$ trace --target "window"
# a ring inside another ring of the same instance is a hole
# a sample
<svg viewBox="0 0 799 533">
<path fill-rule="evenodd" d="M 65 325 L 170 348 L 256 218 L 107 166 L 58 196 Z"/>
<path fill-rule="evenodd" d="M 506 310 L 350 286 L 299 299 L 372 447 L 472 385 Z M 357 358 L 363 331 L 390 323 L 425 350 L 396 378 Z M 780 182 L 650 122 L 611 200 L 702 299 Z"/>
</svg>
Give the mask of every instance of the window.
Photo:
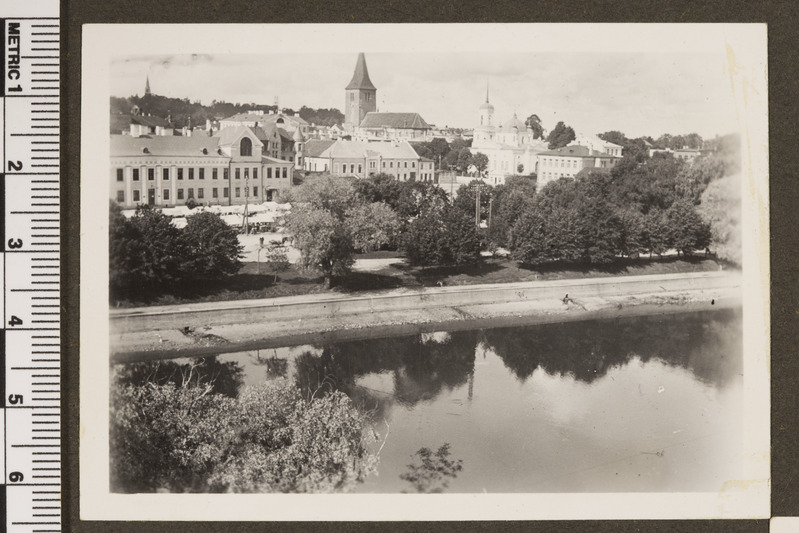
<svg viewBox="0 0 799 533">
<path fill-rule="evenodd" d="M 284 167 L 282 170 L 282 176 L 283 178 L 287 178 L 288 176 L 287 171 L 287 167 Z"/>
<path fill-rule="evenodd" d="M 258 179 L 258 170 L 257 168 L 253 168 L 253 179 Z"/>
<path fill-rule="evenodd" d="M 266 175 L 267 179 L 271 179 L 272 177 L 272 169 L 271 167 L 267 167 L 267 173 Z"/>
<path fill-rule="evenodd" d="M 124 191 L 120 190 L 121 191 L 117 191 L 117 202 L 120 203 L 124 203 Z"/>
<path fill-rule="evenodd" d="M 362 166 L 360 163 L 358 166 L 358 173 L 361 173 L 362 171 Z"/>
<path fill-rule="evenodd" d="M 407 162 L 406 160 L 404 163 L 404 168 L 407 168 L 408 167 Z"/>
<path fill-rule="evenodd" d="M 225 187 L 224 189 L 223 187 L 223 196 L 224 198 L 228 198 L 229 196 L 229 188 Z"/>
<path fill-rule="evenodd" d="M 393 168 L 393 162 L 394 161 L 390 162 L 390 168 Z"/>
<path fill-rule="evenodd" d="M 133 193 L 133 198 L 134 202 L 139 202 L 140 200 L 140 191 L 138 190 L 134 190 Z"/>
<path fill-rule="evenodd" d="M 235 197 L 238 198 L 240 197 L 240 187 L 236 187 L 235 190 Z"/>
<path fill-rule="evenodd" d="M 415 168 L 415 162 L 412 162 L 412 168 Z"/>
<path fill-rule="evenodd" d="M 244 171 L 244 177 L 245 179 L 249 179 L 249 168 L 245 168 Z"/>
<path fill-rule="evenodd" d="M 199 176 L 198 176 L 200 180 L 203 180 L 204 178 L 204 168 L 199 168 Z"/>
<path fill-rule="evenodd" d="M 386 168 L 386 163 L 384 160 L 382 163 L 382 168 Z"/>
<path fill-rule="evenodd" d="M 183 168 L 178 168 L 177 171 L 177 179 L 179 180 L 183 180 Z"/>
<path fill-rule="evenodd" d="M 189 168 L 188 171 L 188 178 L 189 180 L 193 180 L 194 178 L 194 168 Z"/>
<path fill-rule="evenodd" d="M 162 179 L 165 180 L 169 180 L 169 169 L 167 168 L 163 168 L 162 171 Z"/>
<path fill-rule="evenodd" d="M 149 168 L 147 169 L 148 177 L 148 181 L 154 181 L 155 171 L 155 169 L 153 168 Z"/>
<path fill-rule="evenodd" d="M 177 199 L 179 200 L 183 200 L 184 198 L 184 190 L 182 189 L 177 189 Z"/>
<path fill-rule="evenodd" d="M 116 179 L 119 183 L 120 182 L 124 181 L 124 169 L 120 168 L 116 169 Z"/>
<path fill-rule="evenodd" d="M 188 188 L 188 197 L 189 199 L 194 198 L 194 189 L 192 188 Z"/>
<path fill-rule="evenodd" d="M 218 179 L 218 170 L 217 168 L 213 168 L 212 171 L 212 179 Z"/>
<path fill-rule="evenodd" d="M 253 187 L 253 195 L 254 197 L 258 197 L 258 187 L 256 186 L 257 187 Z"/>
<path fill-rule="evenodd" d="M 132 168 L 133 181 L 139 181 L 139 169 L 134 168 L 133 170 Z"/>
<path fill-rule="evenodd" d="M 238 180 L 240 179 L 240 168 L 236 168 L 235 171 L 235 179 Z"/>
<path fill-rule="evenodd" d="M 228 180 L 229 178 L 229 170 L 228 168 L 224 168 L 223 173 L 223 179 Z"/>
<path fill-rule="evenodd" d="M 252 156 L 252 143 L 250 139 L 244 136 L 240 143 L 240 156 Z"/>
<path fill-rule="evenodd" d="M 199 199 L 203 199 L 204 197 L 204 189 L 202 188 L 198 188 L 198 197 Z"/>
<path fill-rule="evenodd" d="M 355 172 L 355 166 L 356 165 L 352 164 L 350 166 L 350 172 L 353 173 Z"/>
<path fill-rule="evenodd" d="M 163 200 L 168 201 L 170 198 L 170 190 L 165 188 L 162 194 Z"/>
</svg>

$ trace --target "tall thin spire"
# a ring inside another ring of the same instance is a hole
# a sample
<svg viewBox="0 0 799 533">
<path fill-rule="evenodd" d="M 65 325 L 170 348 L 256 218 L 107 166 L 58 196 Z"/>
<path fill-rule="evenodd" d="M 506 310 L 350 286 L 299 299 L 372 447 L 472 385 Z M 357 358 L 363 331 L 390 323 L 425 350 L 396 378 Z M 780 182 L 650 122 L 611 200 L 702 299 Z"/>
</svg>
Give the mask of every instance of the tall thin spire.
<svg viewBox="0 0 799 533">
<path fill-rule="evenodd" d="M 491 79 L 487 78 L 486 87 L 486 103 L 489 103 L 489 86 L 490 80 Z"/>
<path fill-rule="evenodd" d="M 353 77 L 349 84 L 347 85 L 346 90 L 358 89 L 363 90 L 376 90 L 376 88 L 370 80 L 364 53 L 359 53 Z"/>
<path fill-rule="evenodd" d="M 144 94 L 146 95 L 150 95 L 151 93 L 151 91 L 149 81 L 149 75 L 147 75 L 146 80 L 145 90 Z"/>
</svg>

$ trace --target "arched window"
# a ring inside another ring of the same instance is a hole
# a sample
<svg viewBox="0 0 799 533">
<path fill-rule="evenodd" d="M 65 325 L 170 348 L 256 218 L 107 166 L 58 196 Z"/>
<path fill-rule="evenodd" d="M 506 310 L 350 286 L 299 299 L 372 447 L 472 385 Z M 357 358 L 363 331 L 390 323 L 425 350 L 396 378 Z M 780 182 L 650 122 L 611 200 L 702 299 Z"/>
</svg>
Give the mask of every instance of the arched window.
<svg viewBox="0 0 799 533">
<path fill-rule="evenodd" d="M 252 156 L 252 143 L 250 139 L 245 137 L 241 140 L 240 147 L 240 156 Z"/>
</svg>

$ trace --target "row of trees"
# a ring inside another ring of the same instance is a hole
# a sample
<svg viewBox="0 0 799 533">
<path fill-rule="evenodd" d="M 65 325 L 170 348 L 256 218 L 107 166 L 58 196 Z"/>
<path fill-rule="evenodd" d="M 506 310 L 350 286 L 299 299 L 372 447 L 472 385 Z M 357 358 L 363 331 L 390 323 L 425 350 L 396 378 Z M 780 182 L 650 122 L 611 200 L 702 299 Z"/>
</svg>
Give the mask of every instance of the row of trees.
<svg viewBox="0 0 799 533">
<path fill-rule="evenodd" d="M 346 274 L 354 263 L 353 254 L 358 251 L 367 252 L 386 247 L 403 249 L 412 265 L 459 264 L 476 260 L 479 256 L 480 241 L 472 218 L 450 204 L 444 191 L 432 184 L 419 182 L 400 182 L 391 176 L 382 174 L 362 180 L 355 180 L 327 175 L 311 177 L 291 192 L 291 201 L 295 204 L 292 212 L 286 219 L 287 227 L 301 253 L 301 263 L 303 267 L 322 271 L 326 286 L 331 286 L 334 277 Z"/>
<path fill-rule="evenodd" d="M 176 284 L 214 279 L 238 272 L 241 266 L 240 257 L 242 248 L 238 241 L 236 229 L 229 226 L 216 214 L 203 212 L 188 218 L 187 225 L 181 229 L 174 226 L 169 218 L 159 210 L 146 206 L 138 207 L 134 216 L 129 219 L 124 217 L 118 204 L 112 201 L 110 207 L 109 234 L 110 258 L 110 286 L 112 297 L 119 297 L 149 288 L 158 289 L 170 284 Z"/>
</svg>

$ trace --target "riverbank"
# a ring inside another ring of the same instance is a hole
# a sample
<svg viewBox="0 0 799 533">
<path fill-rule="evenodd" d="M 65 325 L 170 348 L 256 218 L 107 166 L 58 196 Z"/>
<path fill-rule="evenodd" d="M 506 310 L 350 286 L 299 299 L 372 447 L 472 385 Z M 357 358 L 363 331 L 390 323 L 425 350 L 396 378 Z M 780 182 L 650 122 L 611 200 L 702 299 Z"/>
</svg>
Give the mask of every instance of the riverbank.
<svg viewBox="0 0 799 533">
<path fill-rule="evenodd" d="M 461 329 L 685 312 L 740 306 L 740 278 L 734 273 L 703 273 L 691 275 L 649 276 L 509 284 L 435 288 L 418 291 L 386 291 L 356 298 L 307 296 L 280 299 L 162 307 L 111 312 L 111 361 L 127 361 L 212 354 L 233 351 L 426 331 Z"/>
</svg>

